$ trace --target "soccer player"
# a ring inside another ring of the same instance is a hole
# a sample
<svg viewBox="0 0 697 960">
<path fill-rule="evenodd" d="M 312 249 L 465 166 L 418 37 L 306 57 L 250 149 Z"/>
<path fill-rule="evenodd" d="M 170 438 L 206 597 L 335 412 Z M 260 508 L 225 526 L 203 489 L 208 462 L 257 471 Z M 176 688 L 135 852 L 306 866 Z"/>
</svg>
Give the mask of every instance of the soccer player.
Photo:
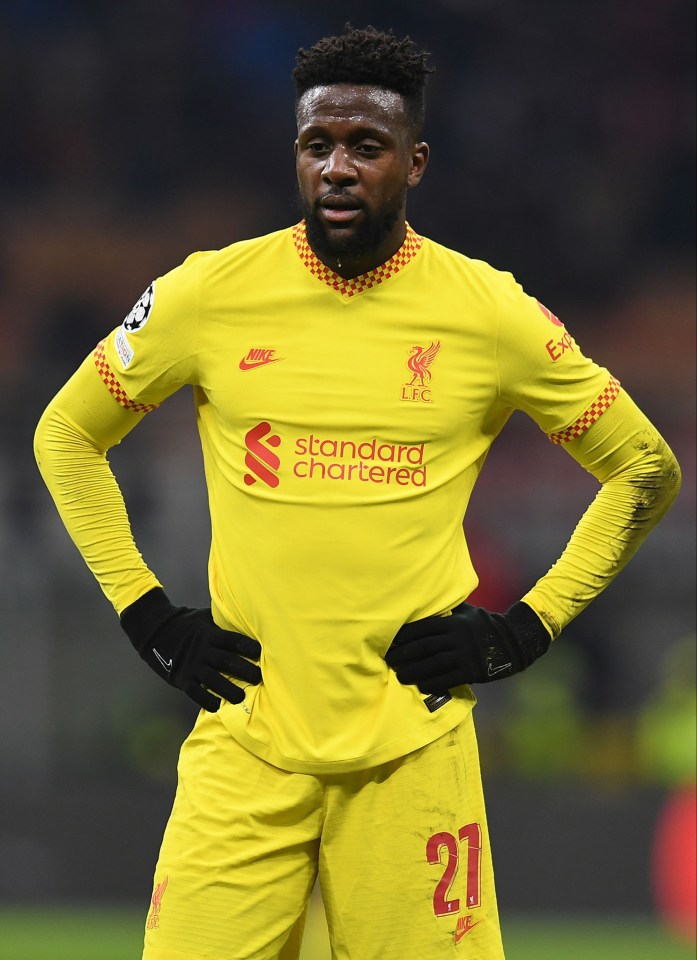
<svg viewBox="0 0 697 960">
<path fill-rule="evenodd" d="M 297 959 L 309 895 L 319 875 L 334 957 L 356 960 L 413 960 L 448 956 L 484 960 L 503 958 L 472 714 L 472 684 L 501 680 L 527 668 L 623 567 L 671 503 L 679 487 L 679 468 L 663 440 L 611 373 L 585 356 L 563 322 L 505 274 L 422 236 L 405 221 L 406 196 L 425 173 L 430 149 L 421 139 L 428 61 L 408 37 L 349 27 L 299 52 L 295 69 L 297 132 L 295 155 L 304 220 L 288 229 L 193 256 L 153 282 L 120 326 L 108 333 L 46 409 L 36 433 L 36 459 L 65 524 L 142 658 L 164 680 L 181 689 L 203 709 L 181 751 L 177 793 L 156 869 L 143 951 L 146 960 Z M 599 481 L 600 489 L 550 571 L 506 612 L 489 612 L 466 603 L 477 582 L 463 535 L 463 515 L 488 449 L 515 408 L 525 411 L 550 438 Z M 147 414 L 184 385 L 192 385 L 211 505 L 210 610 L 175 605 L 133 543 L 125 506 L 105 455 Z"/>
</svg>

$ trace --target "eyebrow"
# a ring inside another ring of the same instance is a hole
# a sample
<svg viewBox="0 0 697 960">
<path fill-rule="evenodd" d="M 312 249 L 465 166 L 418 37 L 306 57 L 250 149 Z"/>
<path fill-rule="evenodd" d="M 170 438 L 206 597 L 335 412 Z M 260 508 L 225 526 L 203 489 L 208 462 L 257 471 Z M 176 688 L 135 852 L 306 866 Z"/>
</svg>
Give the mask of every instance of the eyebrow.
<svg viewBox="0 0 697 960">
<path fill-rule="evenodd" d="M 387 128 L 366 124 L 356 127 L 349 135 L 349 139 L 356 140 L 367 138 L 384 139 L 394 139 L 394 135 L 389 132 Z M 299 137 L 306 139 L 313 136 L 324 136 L 327 132 L 328 123 L 324 123 L 316 121 L 306 128 L 299 129 Z"/>
</svg>

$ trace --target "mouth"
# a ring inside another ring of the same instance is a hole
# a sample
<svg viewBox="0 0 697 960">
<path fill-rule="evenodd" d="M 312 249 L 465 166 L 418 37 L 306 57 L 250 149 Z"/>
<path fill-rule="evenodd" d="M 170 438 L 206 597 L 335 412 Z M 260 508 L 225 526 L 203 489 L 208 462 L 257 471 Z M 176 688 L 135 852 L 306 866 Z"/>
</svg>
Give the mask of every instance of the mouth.
<svg viewBox="0 0 697 960">
<path fill-rule="evenodd" d="M 361 210 L 361 206 L 359 202 L 349 196 L 343 195 L 331 194 L 320 198 L 316 205 L 321 216 L 327 221 L 331 223 L 348 223 L 355 219 L 359 214 Z"/>
</svg>

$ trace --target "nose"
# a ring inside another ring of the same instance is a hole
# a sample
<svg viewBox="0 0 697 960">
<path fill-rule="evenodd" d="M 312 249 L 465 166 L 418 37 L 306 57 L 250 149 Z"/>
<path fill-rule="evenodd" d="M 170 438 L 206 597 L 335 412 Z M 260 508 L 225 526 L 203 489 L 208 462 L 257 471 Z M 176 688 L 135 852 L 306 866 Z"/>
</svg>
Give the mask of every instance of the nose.
<svg viewBox="0 0 697 960">
<path fill-rule="evenodd" d="M 324 167 L 322 171 L 322 178 L 325 183 L 332 185 L 340 185 L 344 186 L 357 181 L 357 172 L 351 160 L 349 151 L 338 144 L 327 156 Z"/>
</svg>

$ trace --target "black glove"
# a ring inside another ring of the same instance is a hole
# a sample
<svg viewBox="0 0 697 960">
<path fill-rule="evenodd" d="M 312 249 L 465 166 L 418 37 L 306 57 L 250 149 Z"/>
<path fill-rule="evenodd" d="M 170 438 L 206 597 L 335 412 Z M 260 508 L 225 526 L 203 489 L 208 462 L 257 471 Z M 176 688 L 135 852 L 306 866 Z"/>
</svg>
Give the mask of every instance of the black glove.
<svg viewBox="0 0 697 960">
<path fill-rule="evenodd" d="M 453 609 L 451 616 L 430 616 L 404 625 L 398 632 L 386 654 L 386 661 L 395 671 L 402 684 L 415 684 L 422 693 L 441 695 L 462 684 L 481 683 L 502 679 L 524 670 L 547 651 L 551 638 L 541 620 L 528 605 L 521 601 L 513 605 L 505 614 L 495 613 L 464 603 Z"/>
<path fill-rule="evenodd" d="M 126 608 L 120 615 L 121 625 L 139 654 L 156 673 L 170 684 L 182 690 L 199 706 L 214 713 L 220 708 L 220 698 L 239 704 L 244 698 L 244 691 L 222 675 L 227 674 L 251 684 L 258 684 L 262 678 L 259 666 L 249 661 L 259 659 L 262 650 L 258 641 L 238 633 L 221 629 L 214 622 L 209 608 L 198 609 L 173 606 L 161 588 L 154 588 Z"/>
</svg>

